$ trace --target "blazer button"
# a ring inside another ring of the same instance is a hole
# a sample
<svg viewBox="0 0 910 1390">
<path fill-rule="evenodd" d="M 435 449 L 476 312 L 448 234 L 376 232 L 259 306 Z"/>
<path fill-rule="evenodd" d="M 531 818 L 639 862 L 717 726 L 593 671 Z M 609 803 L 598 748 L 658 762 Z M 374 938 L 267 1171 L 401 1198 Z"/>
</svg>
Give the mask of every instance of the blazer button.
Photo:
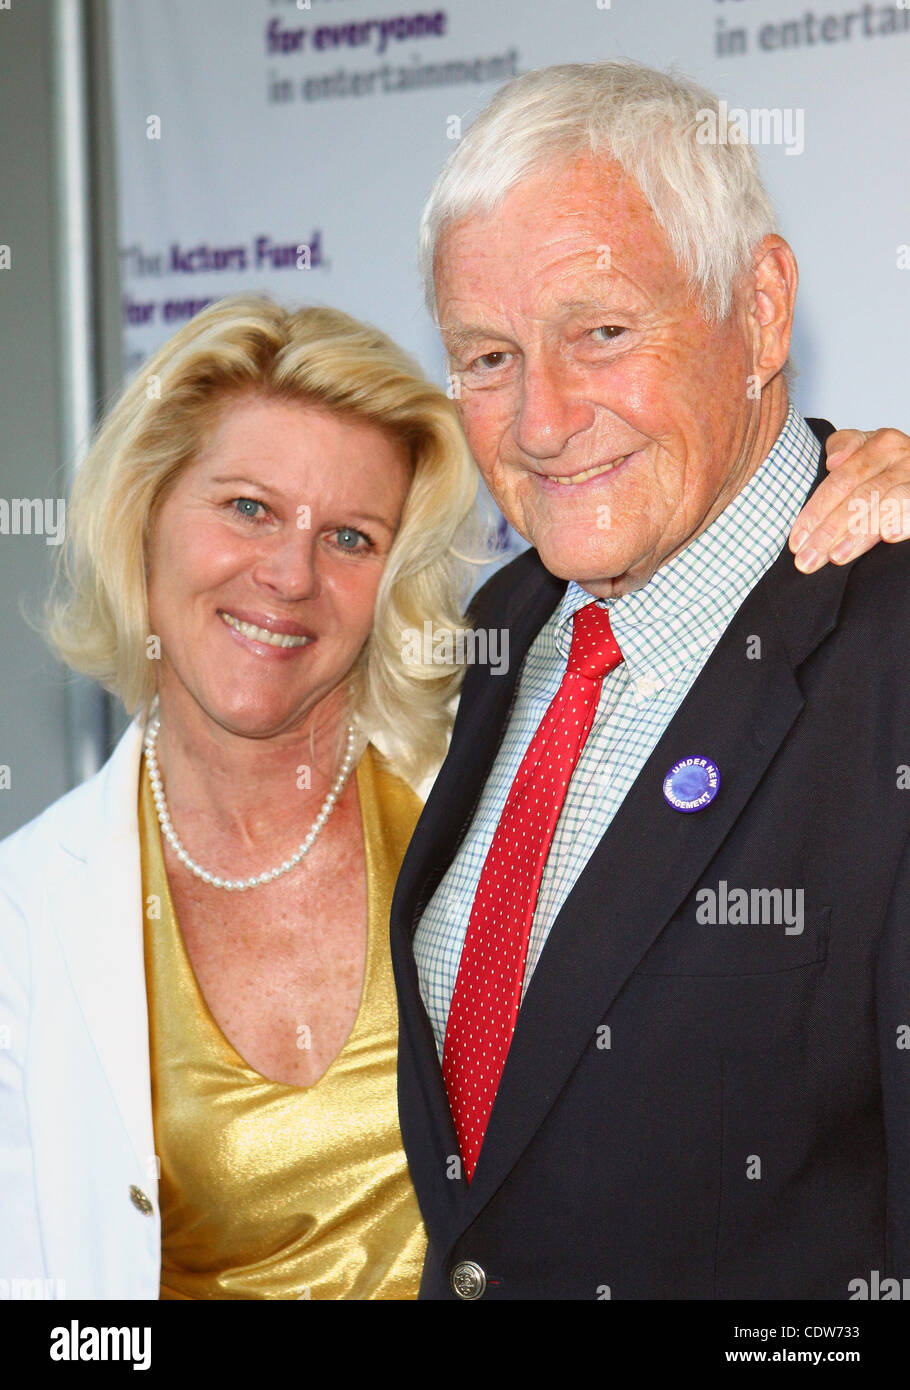
<svg viewBox="0 0 910 1390">
<path fill-rule="evenodd" d="M 152 1215 L 154 1209 L 152 1203 L 145 1193 L 137 1186 L 131 1185 L 129 1189 L 130 1200 L 134 1206 L 144 1215 Z"/>
<path fill-rule="evenodd" d="M 484 1294 L 486 1286 L 486 1276 L 484 1270 L 476 1263 L 472 1261 L 463 1261 L 454 1266 L 451 1272 L 450 1281 L 454 1292 L 461 1300 L 470 1301 L 478 1299 Z"/>
</svg>

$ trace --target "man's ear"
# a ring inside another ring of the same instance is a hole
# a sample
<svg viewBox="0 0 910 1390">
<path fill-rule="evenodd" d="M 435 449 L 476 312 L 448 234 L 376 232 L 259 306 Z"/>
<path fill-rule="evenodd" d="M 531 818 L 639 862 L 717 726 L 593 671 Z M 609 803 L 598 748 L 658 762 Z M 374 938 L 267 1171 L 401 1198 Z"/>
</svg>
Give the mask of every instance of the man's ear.
<svg viewBox="0 0 910 1390">
<path fill-rule="evenodd" d="M 753 369 L 764 387 L 782 368 L 788 358 L 798 280 L 798 270 L 795 257 L 789 245 L 778 235 L 770 234 L 755 247 L 748 302 L 753 344 Z"/>
</svg>

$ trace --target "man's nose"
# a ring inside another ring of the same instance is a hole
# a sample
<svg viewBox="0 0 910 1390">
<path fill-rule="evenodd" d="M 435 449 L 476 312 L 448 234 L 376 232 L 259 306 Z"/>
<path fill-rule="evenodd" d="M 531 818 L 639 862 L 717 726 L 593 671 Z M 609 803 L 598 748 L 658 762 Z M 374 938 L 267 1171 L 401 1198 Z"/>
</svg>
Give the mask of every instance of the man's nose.
<svg viewBox="0 0 910 1390">
<path fill-rule="evenodd" d="M 257 583 L 286 601 L 315 598 L 318 594 L 320 585 L 318 558 L 319 539 L 311 531 L 290 528 L 270 538 L 254 567 L 253 576 Z"/>
<path fill-rule="evenodd" d="M 528 456 L 540 460 L 559 457 L 573 436 L 590 428 L 594 420 L 594 409 L 581 393 L 581 385 L 567 364 L 552 356 L 535 360 L 525 357 L 520 401 L 513 432 L 516 444 Z"/>
</svg>

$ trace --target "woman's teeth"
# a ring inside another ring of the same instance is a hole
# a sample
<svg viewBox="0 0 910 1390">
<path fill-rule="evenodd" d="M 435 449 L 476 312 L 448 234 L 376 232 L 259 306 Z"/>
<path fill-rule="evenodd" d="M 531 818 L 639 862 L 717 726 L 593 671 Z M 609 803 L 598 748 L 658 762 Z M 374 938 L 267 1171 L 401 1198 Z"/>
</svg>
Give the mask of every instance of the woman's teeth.
<svg viewBox="0 0 910 1390">
<path fill-rule="evenodd" d="M 269 645 L 286 648 L 303 646 L 311 640 L 305 636 L 296 636 L 271 632 L 251 623 L 240 620 L 225 612 L 220 612 L 220 616 L 225 623 L 249 638 Z"/>
<path fill-rule="evenodd" d="M 609 463 L 595 466 L 589 469 L 568 477 L 555 477 L 554 481 L 563 485 L 578 484 L 598 475 L 612 470 L 625 460 L 629 456 L 622 456 Z"/>
</svg>

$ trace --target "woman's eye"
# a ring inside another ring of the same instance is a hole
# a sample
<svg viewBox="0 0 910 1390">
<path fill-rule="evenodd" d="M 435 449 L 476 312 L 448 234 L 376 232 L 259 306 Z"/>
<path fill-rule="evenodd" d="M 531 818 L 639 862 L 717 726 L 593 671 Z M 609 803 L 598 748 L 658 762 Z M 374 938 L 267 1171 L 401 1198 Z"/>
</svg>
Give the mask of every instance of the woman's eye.
<svg viewBox="0 0 910 1390">
<path fill-rule="evenodd" d="M 334 532 L 335 542 L 340 549 L 350 551 L 369 547 L 371 543 L 370 538 L 364 533 L 353 528 L 339 528 Z M 361 546 L 359 542 L 364 542 L 366 546 Z"/>
<path fill-rule="evenodd" d="M 605 337 L 600 341 L 614 339 L 620 336 L 626 331 L 624 327 L 616 325 L 601 325 L 592 330 L 591 336 L 602 334 Z"/>
<path fill-rule="evenodd" d="M 237 498 L 232 500 L 231 505 L 239 515 L 246 519 L 253 520 L 257 519 L 260 510 L 264 510 L 264 504 L 254 499 L 248 498 Z"/>
</svg>

